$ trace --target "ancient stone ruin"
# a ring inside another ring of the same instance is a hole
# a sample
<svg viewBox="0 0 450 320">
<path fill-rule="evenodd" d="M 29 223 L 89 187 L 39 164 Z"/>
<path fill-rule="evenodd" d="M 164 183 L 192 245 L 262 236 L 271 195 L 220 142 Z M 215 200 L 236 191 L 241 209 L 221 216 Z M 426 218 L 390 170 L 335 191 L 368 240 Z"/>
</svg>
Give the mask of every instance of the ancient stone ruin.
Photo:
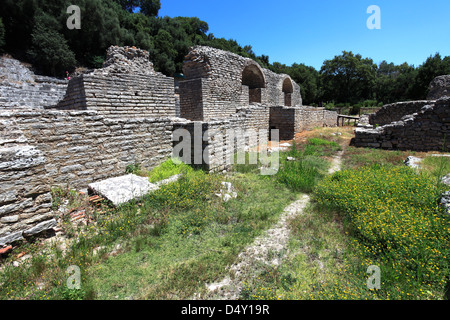
<svg viewBox="0 0 450 320">
<path fill-rule="evenodd" d="M 24 67 L 2 59 L 2 66 L 11 69 L 11 63 L 21 78 L 11 79 L 11 71 L 2 73 L 0 87 L 0 245 L 13 242 L 54 227 L 56 214 L 52 209 L 51 186 L 57 186 L 84 189 L 91 183 L 123 175 L 128 164 L 138 164 L 145 169 L 151 169 L 173 155 L 180 141 L 174 134 L 178 129 L 193 134 L 191 156 L 196 157 L 196 142 L 200 142 L 202 156 L 199 166 L 209 171 L 223 170 L 230 166 L 229 158 L 236 152 L 270 139 L 270 129 L 279 129 L 281 139 L 292 139 L 296 133 L 314 126 L 336 126 L 338 113 L 319 108 L 303 107 L 299 86 L 287 75 L 279 75 L 262 68 L 254 61 L 223 51 L 206 47 L 194 47 L 186 57 L 184 68 L 186 80 L 180 82 L 176 90 L 174 79 L 154 71 L 148 52 L 132 47 L 113 47 L 108 49 L 104 68 L 90 71 L 72 78 L 69 82 L 35 76 Z M 232 131 L 242 133 L 240 137 L 229 138 Z"/>
<path fill-rule="evenodd" d="M 450 140 L 448 135 L 450 132 L 450 85 L 449 76 L 441 76 L 433 80 L 430 85 L 430 92 L 428 100 L 403 102 L 386 105 L 377 112 L 368 116 L 362 118 L 355 132 L 355 136 L 353 144 L 358 147 L 363 147 L 380 148 L 390 150 L 435 151 L 446 151 L 450 150 Z"/>
</svg>

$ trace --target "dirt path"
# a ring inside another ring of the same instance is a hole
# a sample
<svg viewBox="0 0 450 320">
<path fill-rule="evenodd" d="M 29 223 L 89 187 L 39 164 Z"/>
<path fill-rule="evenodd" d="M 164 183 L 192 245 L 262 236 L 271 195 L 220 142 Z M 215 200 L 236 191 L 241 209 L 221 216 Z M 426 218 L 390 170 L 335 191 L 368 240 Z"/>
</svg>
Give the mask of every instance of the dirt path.
<svg viewBox="0 0 450 320">
<path fill-rule="evenodd" d="M 230 275 L 218 283 L 206 284 L 209 291 L 206 296 L 196 297 L 202 299 L 218 299 L 235 300 L 239 298 L 239 295 L 245 281 L 251 277 L 255 276 L 263 269 L 264 265 L 272 266 L 276 266 L 280 264 L 282 259 L 285 254 L 290 232 L 288 228 L 288 220 L 296 215 L 301 214 L 308 203 L 310 199 L 308 195 L 302 195 L 300 199 L 287 206 L 276 225 L 272 228 L 264 232 L 264 234 L 256 239 L 252 245 L 246 248 L 238 257 L 238 262 L 229 267 Z"/>
<path fill-rule="evenodd" d="M 206 285 L 208 292 L 203 295 L 196 294 L 194 298 L 205 300 L 209 299 L 216 300 L 235 300 L 239 298 L 242 289 L 246 281 L 256 276 L 267 266 L 278 266 L 287 253 L 287 246 L 290 235 L 290 231 L 288 225 L 288 220 L 303 213 L 310 200 L 309 195 L 302 195 L 300 199 L 287 206 L 276 225 L 272 228 L 264 232 L 264 234 L 258 238 L 238 256 L 238 261 L 228 268 L 229 275 L 219 282 Z M 341 169 L 342 151 L 333 157 L 331 166 L 329 170 L 329 175 Z"/>
</svg>

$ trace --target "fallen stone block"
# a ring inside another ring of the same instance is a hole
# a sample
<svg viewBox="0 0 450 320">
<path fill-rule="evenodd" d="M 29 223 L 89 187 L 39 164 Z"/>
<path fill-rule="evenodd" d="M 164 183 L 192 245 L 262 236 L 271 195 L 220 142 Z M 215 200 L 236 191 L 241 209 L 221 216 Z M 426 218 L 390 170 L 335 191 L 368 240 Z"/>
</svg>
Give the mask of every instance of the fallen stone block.
<svg viewBox="0 0 450 320">
<path fill-rule="evenodd" d="M 160 188 L 162 185 L 177 181 L 181 175 L 176 175 L 156 183 L 150 183 L 148 177 L 141 177 L 130 173 L 129 175 L 112 178 L 94 183 L 88 184 L 88 191 L 92 194 L 96 194 L 108 200 L 116 207 L 120 205 L 128 202 L 134 199 L 138 199 L 150 192 L 154 191 Z"/>
</svg>

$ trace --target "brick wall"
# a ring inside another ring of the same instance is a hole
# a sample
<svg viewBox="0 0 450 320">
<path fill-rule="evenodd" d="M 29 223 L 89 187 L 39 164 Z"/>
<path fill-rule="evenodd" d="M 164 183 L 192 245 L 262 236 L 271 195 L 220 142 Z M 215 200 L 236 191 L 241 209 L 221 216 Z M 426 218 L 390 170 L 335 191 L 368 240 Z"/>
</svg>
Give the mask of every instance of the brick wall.
<svg viewBox="0 0 450 320">
<path fill-rule="evenodd" d="M 178 121 L 173 124 L 174 132 L 178 129 L 186 130 L 185 133 L 190 137 L 190 144 L 186 153 L 179 154 L 177 149 L 178 141 L 174 142 L 175 156 L 186 156 L 186 161 L 208 171 L 219 171 L 228 168 L 232 162 L 230 159 L 236 152 L 244 150 L 248 147 L 254 147 L 261 143 L 266 143 L 268 139 L 269 115 L 269 108 L 259 107 L 251 107 L 249 108 L 242 108 L 233 116 L 227 119 L 204 122 L 200 121 Z"/>
<path fill-rule="evenodd" d="M 315 127 L 322 127 L 327 126 L 332 127 L 337 125 L 337 112 L 326 110 L 323 108 L 301 107 L 270 107 L 270 128 L 280 129 L 280 140 L 290 140 L 294 138 L 295 134 L 305 130 L 313 129 Z"/>
<path fill-rule="evenodd" d="M 266 106 L 279 106 L 285 104 L 285 94 L 283 90 L 283 82 L 288 78 L 292 83 L 291 106 L 302 105 L 300 87 L 296 84 L 286 75 L 273 73 L 269 70 L 261 68 L 255 61 L 232 53 L 208 47 L 198 46 L 192 48 L 185 60 L 183 71 L 188 80 L 192 80 L 202 78 L 202 100 L 201 107 L 203 111 L 203 121 L 217 120 L 224 119 L 236 113 L 237 108 L 248 106 L 253 102 Z M 181 111 L 187 119 L 198 120 L 197 113 L 190 115 L 190 110 L 196 110 L 197 105 L 191 106 L 187 103 L 181 106 L 185 111 Z M 181 100 L 184 93 L 180 92 Z M 191 101 L 189 97 L 184 101 Z"/>
</svg>

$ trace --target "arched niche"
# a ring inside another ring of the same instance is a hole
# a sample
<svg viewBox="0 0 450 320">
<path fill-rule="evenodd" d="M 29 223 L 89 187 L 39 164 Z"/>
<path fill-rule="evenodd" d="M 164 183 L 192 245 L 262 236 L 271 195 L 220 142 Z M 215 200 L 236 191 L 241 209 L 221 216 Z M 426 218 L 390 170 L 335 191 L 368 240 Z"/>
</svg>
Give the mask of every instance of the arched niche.
<svg viewBox="0 0 450 320">
<path fill-rule="evenodd" d="M 284 94 L 284 105 L 287 106 L 292 106 L 292 99 L 293 87 L 292 80 L 289 78 L 285 78 L 282 85 L 282 91 Z"/>
<path fill-rule="evenodd" d="M 261 69 L 255 64 L 251 64 L 244 68 L 242 75 L 242 85 L 248 87 L 249 91 L 249 103 L 262 103 L 262 91 L 261 89 L 266 87 L 264 75 Z"/>
</svg>

